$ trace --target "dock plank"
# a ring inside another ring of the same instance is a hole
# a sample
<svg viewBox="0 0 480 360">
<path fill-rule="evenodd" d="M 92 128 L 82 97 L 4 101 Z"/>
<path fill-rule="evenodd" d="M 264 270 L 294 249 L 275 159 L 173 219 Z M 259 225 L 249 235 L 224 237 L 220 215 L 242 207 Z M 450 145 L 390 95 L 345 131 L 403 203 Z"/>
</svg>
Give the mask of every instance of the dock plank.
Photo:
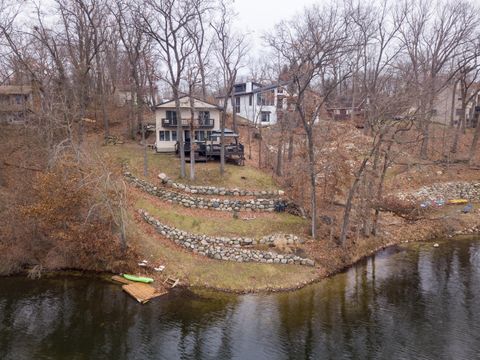
<svg viewBox="0 0 480 360">
<path fill-rule="evenodd" d="M 167 293 L 167 291 L 158 291 L 153 287 L 147 284 L 135 282 L 124 286 L 123 284 L 122 289 L 138 301 L 138 302 L 143 304 L 156 297 L 163 295 Z"/>
</svg>

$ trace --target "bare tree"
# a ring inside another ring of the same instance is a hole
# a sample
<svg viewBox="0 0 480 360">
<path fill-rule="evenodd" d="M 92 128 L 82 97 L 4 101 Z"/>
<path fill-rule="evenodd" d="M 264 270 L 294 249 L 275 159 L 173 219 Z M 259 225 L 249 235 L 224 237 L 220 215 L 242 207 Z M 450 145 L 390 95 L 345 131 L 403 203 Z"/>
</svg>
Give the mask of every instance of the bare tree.
<svg viewBox="0 0 480 360">
<path fill-rule="evenodd" d="M 453 142 L 450 151 L 453 154 L 457 152 L 458 144 L 461 134 L 461 130 L 465 131 L 466 126 L 467 112 L 467 105 L 472 103 L 473 100 L 476 99 L 480 91 L 480 87 L 478 86 L 478 82 L 480 79 L 480 42 L 473 40 L 467 44 L 460 59 L 460 64 L 456 82 L 459 88 L 459 93 L 461 101 L 460 116 L 456 129 Z"/>
<path fill-rule="evenodd" d="M 419 155 L 425 160 L 428 156 L 428 148 L 429 144 L 431 119 L 434 112 L 434 104 L 436 95 L 448 84 L 458 71 L 457 67 L 450 68 L 452 61 L 458 54 L 460 49 L 468 40 L 478 21 L 474 10 L 468 2 L 435 2 L 430 1 L 405 1 L 397 12 L 395 21 L 399 29 L 400 38 L 406 50 L 406 55 L 409 59 L 408 80 L 417 93 L 417 106 L 420 110 L 418 114 L 418 126 L 423 136 Z"/>
<path fill-rule="evenodd" d="M 226 119 L 226 112 L 228 107 L 228 103 L 233 97 L 233 91 L 235 82 L 248 48 L 245 37 L 239 35 L 234 32 L 231 25 L 232 21 L 231 11 L 227 5 L 226 1 L 221 0 L 218 19 L 210 24 L 215 33 L 216 43 L 213 50 L 222 74 L 223 82 L 223 92 L 222 111 L 220 127 L 221 133 L 220 140 L 221 144 L 220 165 L 220 172 L 223 177 L 225 169 L 225 148 L 224 143 L 225 139 L 224 135 Z M 235 115 L 235 109 L 233 106 L 232 111 Z"/>
<path fill-rule="evenodd" d="M 155 41 L 159 49 L 159 55 L 162 61 L 161 65 L 166 67 L 164 76 L 161 77 L 170 85 L 176 108 L 178 150 L 180 154 L 180 174 L 183 179 L 186 175 L 183 131 L 180 104 L 180 100 L 181 86 L 188 58 L 195 52 L 195 45 L 192 41 L 188 26 L 204 11 L 203 0 L 197 0 L 190 1 L 186 0 L 168 0 L 164 1 L 150 0 L 146 0 L 142 13 L 144 32 Z"/>
<path fill-rule="evenodd" d="M 288 22 L 283 22 L 276 26 L 275 31 L 267 37 L 268 42 L 289 65 L 295 100 L 295 107 L 306 134 L 308 152 L 309 176 L 311 195 L 311 229 L 312 237 L 316 238 L 317 211 L 316 188 L 315 132 L 320 113 L 330 95 L 336 90 L 337 86 L 349 76 L 349 70 L 339 77 L 332 76 L 333 67 L 342 61 L 343 57 L 349 49 L 347 32 L 345 32 L 347 19 L 339 8 L 332 6 L 321 8 L 316 6 L 304 10 L 303 22 L 298 19 Z M 313 91 L 314 88 L 319 88 L 320 92 Z"/>
</svg>

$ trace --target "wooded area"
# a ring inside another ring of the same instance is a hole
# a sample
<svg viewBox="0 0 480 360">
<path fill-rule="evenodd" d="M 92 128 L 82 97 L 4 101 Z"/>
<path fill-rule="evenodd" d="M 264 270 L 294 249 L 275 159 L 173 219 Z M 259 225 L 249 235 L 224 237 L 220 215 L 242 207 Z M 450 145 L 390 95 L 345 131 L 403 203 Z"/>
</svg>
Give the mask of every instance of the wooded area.
<svg viewBox="0 0 480 360">
<path fill-rule="evenodd" d="M 480 89 L 480 7 L 473 1 L 430 0 L 365 2 L 349 0 L 309 6 L 291 20 L 284 20 L 263 36 L 262 55 L 255 57 L 248 35 L 237 29 L 232 2 L 225 0 L 53 0 L 52 4 L 28 3 L 31 13 L 15 1 L 0 0 L 0 85 L 31 85 L 35 106 L 23 126 L 3 129 L 0 159 L 1 217 L 6 226 L 0 230 L 0 252 L 17 251 L 18 263 L 28 263 L 27 257 L 47 259 L 56 267 L 115 268 L 117 260 L 132 261 L 128 238 L 128 206 L 126 186 L 117 168 L 92 153 L 89 135 L 101 133 L 107 143 L 114 128 L 143 145 L 143 175 L 149 174 L 146 125 L 154 119 L 155 105 L 165 99 L 175 99 L 181 178 L 187 178 L 180 96 L 189 95 L 191 116 L 188 120 L 191 134 L 195 131 L 194 98 L 215 102 L 218 98 L 222 109 L 220 177 L 225 173 L 224 131 L 228 123 L 245 140 L 252 165 L 271 172 L 278 182 L 302 206 L 311 222 L 311 236 L 321 241 L 319 221 L 328 224 L 332 239 L 343 247 L 355 233 L 368 237 L 378 234 L 380 213 L 386 209 L 403 213 L 405 204 L 393 204 L 385 195 L 389 169 L 408 159 L 427 164 L 434 162 L 446 166 L 462 161 L 466 169 L 478 166 L 479 109 L 475 111 L 477 122 L 455 114 L 453 105 L 446 125 L 435 122 L 436 100 L 444 90 L 453 86 L 452 104 L 458 98 L 462 104 L 459 113 L 466 114 L 468 105 L 478 100 Z M 277 124 L 264 128 L 260 120 L 243 122 L 227 110 L 229 102 L 234 107 L 234 85 L 246 77 L 263 84 L 284 84 L 287 91 Z M 339 102 L 347 103 L 351 110 L 346 121 L 333 121 L 327 111 Z M 190 181 L 195 181 L 195 157 L 190 159 Z M 340 202 L 341 216 L 326 217 Z M 360 103 L 363 112 L 360 117 L 354 110 Z M 115 105 L 121 95 L 122 106 Z M 361 117 L 361 126 L 353 125 Z"/>
</svg>

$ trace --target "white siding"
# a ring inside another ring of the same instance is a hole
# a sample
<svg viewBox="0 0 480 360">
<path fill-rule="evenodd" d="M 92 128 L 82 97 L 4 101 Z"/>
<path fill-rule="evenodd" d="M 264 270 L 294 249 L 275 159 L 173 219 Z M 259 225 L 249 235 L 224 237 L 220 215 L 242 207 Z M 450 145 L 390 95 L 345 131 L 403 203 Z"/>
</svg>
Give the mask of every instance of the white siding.
<svg viewBox="0 0 480 360">
<path fill-rule="evenodd" d="M 276 124 L 277 120 L 277 109 L 278 93 L 276 87 L 273 94 L 274 104 L 272 105 L 264 105 L 258 104 L 257 95 L 258 93 L 245 94 L 241 95 L 236 95 L 236 97 L 240 98 L 240 110 L 237 114 L 244 118 L 245 118 L 254 123 L 266 125 Z M 261 112 L 270 112 L 270 122 L 261 122 Z M 230 100 L 227 107 L 227 112 L 231 113 L 234 111 Z M 247 83 L 247 91 L 252 87 L 251 83 Z M 285 100 L 283 105 L 282 103 L 282 108 L 286 110 L 286 104 Z M 267 90 L 263 93 L 268 93 L 272 90 Z M 252 101 L 250 106 L 250 97 L 252 97 Z"/>
<path fill-rule="evenodd" d="M 176 128 L 169 127 L 167 128 L 163 128 L 162 123 L 162 119 L 166 119 L 166 111 L 175 111 L 175 108 L 160 107 L 157 108 L 155 113 L 156 121 L 156 146 L 157 152 L 171 152 L 175 151 L 176 140 L 172 140 L 172 131 L 176 132 Z M 213 128 L 203 129 L 195 129 L 201 131 L 209 131 L 220 130 L 220 111 L 216 108 L 213 107 L 211 108 L 196 109 L 195 114 L 195 118 L 197 120 L 199 111 L 210 111 L 210 117 L 214 122 Z M 191 115 L 189 109 L 182 108 L 181 111 L 181 115 L 183 120 L 190 120 Z M 170 141 L 160 140 L 160 131 L 169 131 Z M 184 139 L 185 137 L 185 131 L 190 130 L 187 127 L 183 127 L 184 131 Z"/>
</svg>

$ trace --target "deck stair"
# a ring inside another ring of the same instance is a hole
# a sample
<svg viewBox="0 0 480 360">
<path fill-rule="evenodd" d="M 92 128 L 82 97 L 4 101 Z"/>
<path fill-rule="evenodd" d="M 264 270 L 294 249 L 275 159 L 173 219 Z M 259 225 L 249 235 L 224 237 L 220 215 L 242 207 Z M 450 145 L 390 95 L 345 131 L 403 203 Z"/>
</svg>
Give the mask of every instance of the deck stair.
<svg viewBox="0 0 480 360">
<path fill-rule="evenodd" d="M 177 286 L 179 282 L 179 279 L 175 279 L 170 277 L 167 277 L 163 284 L 166 288 L 171 289 Z"/>
</svg>

